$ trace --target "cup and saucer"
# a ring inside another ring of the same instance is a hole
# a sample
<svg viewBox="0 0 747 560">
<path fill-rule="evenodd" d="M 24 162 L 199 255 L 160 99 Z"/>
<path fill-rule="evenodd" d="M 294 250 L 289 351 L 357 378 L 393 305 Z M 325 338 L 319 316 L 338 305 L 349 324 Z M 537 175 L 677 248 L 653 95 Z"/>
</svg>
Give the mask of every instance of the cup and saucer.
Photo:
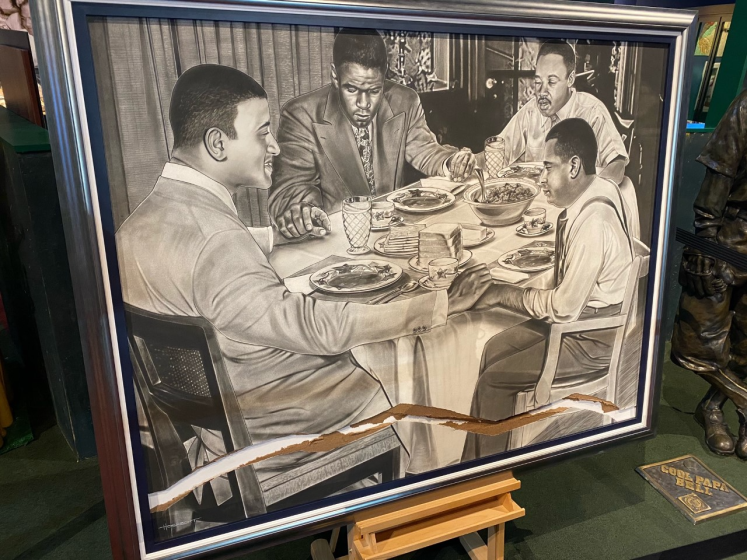
<svg viewBox="0 0 747 560">
<path fill-rule="evenodd" d="M 451 284 L 459 273 L 459 261 L 455 258 L 446 257 L 432 260 L 428 263 L 428 275 L 420 278 L 418 282 L 420 286 L 427 290 L 434 291 L 444 290 L 449 288 Z"/>
<path fill-rule="evenodd" d="M 546 209 L 539 207 L 529 207 L 522 215 L 523 223 L 516 228 L 517 234 L 526 237 L 534 237 L 544 235 L 553 230 L 553 223 L 546 221 Z"/>
<path fill-rule="evenodd" d="M 528 230 L 526 224 L 524 223 L 518 226 L 516 229 L 517 234 L 524 237 L 534 237 L 544 235 L 550 232 L 555 228 L 552 222 L 545 222 L 540 228 Z"/>
</svg>

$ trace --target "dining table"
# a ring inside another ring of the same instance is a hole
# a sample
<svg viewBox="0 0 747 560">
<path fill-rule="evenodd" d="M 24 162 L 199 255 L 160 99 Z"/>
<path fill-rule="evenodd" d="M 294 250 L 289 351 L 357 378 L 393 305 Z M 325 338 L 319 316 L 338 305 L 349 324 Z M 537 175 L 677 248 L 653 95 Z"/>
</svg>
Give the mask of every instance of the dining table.
<svg viewBox="0 0 747 560">
<path fill-rule="evenodd" d="M 530 319 L 528 315 L 520 314 L 498 307 L 483 311 L 469 311 L 449 316 L 446 324 L 426 332 L 356 347 L 351 350 L 357 363 L 380 382 L 392 406 L 403 403 L 416 404 L 442 408 L 469 415 L 485 345 L 495 336 Z M 347 252 L 350 245 L 343 229 L 342 212 L 329 214 L 332 229 L 324 236 L 276 246 L 269 260 L 290 291 L 300 291 L 317 298 L 368 303 L 380 294 L 390 293 L 407 282 L 420 279 L 427 274 L 412 269 L 408 263 L 409 258 L 398 258 L 371 252 L 361 255 L 352 255 Z M 467 433 L 445 427 L 419 423 L 399 422 L 395 428 L 407 452 L 404 468 L 408 474 L 418 474 L 460 463 Z M 330 294 L 316 289 L 308 280 L 310 274 L 332 263 L 372 259 L 399 265 L 404 273 L 397 283 L 372 292 L 351 294 Z M 473 257 L 463 267 L 484 262 L 490 269 L 501 268 L 497 261 L 501 256 L 538 240 L 554 243 L 555 228 L 538 237 L 528 238 L 517 233 L 520 222 L 498 227 L 486 226 L 496 234 L 491 239 L 470 249 Z M 431 225 L 438 223 L 478 225 L 481 221 L 460 193 L 452 205 L 439 211 L 427 213 L 394 212 L 407 223 Z M 550 269 L 531 274 L 514 284 L 522 287 L 551 288 L 554 270 Z M 562 209 L 549 204 L 540 189 L 530 206 L 546 209 L 546 220 L 555 224 Z M 422 182 L 458 193 L 463 184 L 442 179 L 433 178 Z M 398 298 L 414 298 L 427 291 L 420 286 L 413 291 L 399 294 Z M 368 246 L 372 248 L 376 239 L 389 233 L 371 231 Z"/>
</svg>

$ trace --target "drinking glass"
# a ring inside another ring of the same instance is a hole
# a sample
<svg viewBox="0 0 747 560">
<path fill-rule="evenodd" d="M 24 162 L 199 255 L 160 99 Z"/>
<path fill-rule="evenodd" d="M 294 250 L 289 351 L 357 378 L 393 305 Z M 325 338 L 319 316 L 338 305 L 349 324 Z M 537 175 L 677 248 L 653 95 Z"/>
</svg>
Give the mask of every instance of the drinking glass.
<svg viewBox="0 0 747 560">
<path fill-rule="evenodd" d="M 351 254 L 364 254 L 371 251 L 367 244 L 369 238 L 372 219 L 372 204 L 371 197 L 358 196 L 343 200 L 342 209 L 343 227 L 350 246 L 346 251 Z"/>
<path fill-rule="evenodd" d="M 497 178 L 498 172 L 505 167 L 505 143 L 503 138 L 499 136 L 491 136 L 486 139 L 484 152 L 485 158 L 485 169 L 490 179 L 491 178 Z"/>
</svg>

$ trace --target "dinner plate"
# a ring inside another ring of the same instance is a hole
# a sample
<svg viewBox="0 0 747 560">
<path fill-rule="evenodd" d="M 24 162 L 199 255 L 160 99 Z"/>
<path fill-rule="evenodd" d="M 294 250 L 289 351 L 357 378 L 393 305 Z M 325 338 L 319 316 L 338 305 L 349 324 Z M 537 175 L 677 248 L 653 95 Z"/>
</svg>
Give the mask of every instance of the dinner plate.
<svg viewBox="0 0 747 560">
<path fill-rule="evenodd" d="M 363 260 L 354 260 L 330 265 L 321 269 L 310 276 L 310 281 L 315 288 L 321 291 L 331 293 L 360 293 L 372 291 L 394 284 L 403 274 L 402 268 L 394 264 L 378 260 L 365 259 Z"/>
<path fill-rule="evenodd" d="M 387 196 L 387 201 L 393 202 L 396 209 L 404 212 L 417 213 L 426 213 L 438 211 L 453 205 L 456 200 L 454 194 L 445 190 L 431 187 L 416 187 L 412 188 L 400 189 Z"/>
<path fill-rule="evenodd" d="M 505 253 L 499 257 L 498 263 L 505 268 L 520 272 L 537 272 L 553 268 L 555 263 L 555 250 L 554 246 L 541 244 L 537 245 L 530 245 Z"/>
<path fill-rule="evenodd" d="M 502 169 L 498 173 L 497 178 L 516 179 L 526 179 L 538 183 L 544 166 L 543 162 L 525 162 L 523 163 L 515 163 L 515 164 Z"/>
<path fill-rule="evenodd" d="M 425 263 L 424 266 L 419 263 L 419 256 L 415 254 L 408 262 L 409 266 L 414 270 L 424 273 L 428 273 L 428 263 Z M 459 262 L 460 267 L 469 261 L 472 257 L 472 252 L 468 250 L 463 249 L 463 253 L 462 257 Z"/>
</svg>

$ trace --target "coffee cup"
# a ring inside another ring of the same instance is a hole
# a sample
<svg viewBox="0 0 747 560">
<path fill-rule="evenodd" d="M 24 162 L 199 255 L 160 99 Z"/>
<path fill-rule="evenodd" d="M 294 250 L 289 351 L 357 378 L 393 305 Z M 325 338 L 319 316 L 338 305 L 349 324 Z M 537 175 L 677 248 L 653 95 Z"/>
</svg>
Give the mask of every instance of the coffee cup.
<svg viewBox="0 0 747 560">
<path fill-rule="evenodd" d="M 546 210 L 543 208 L 534 207 L 528 209 L 523 213 L 524 227 L 527 233 L 539 233 L 544 228 L 546 221 Z"/>
<path fill-rule="evenodd" d="M 444 288 L 449 287 L 458 274 L 458 262 L 457 258 L 445 257 L 431 260 L 428 265 L 428 270 L 430 283 L 435 287 Z"/>
<path fill-rule="evenodd" d="M 383 228 L 391 226 L 391 221 L 394 214 L 394 203 L 387 201 L 377 201 L 372 203 L 372 219 L 371 228 Z"/>
</svg>

